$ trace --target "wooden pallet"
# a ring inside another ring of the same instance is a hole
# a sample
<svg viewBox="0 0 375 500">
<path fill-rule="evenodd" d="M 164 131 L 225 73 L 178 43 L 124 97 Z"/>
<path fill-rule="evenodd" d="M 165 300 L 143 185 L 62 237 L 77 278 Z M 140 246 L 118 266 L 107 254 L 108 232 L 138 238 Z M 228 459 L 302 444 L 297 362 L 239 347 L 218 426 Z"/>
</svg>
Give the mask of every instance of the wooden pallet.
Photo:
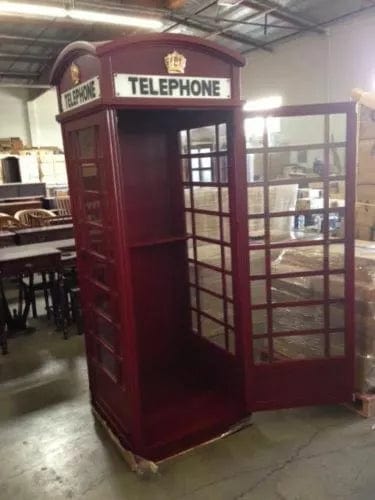
<svg viewBox="0 0 375 500">
<path fill-rule="evenodd" d="M 228 431 L 208 441 L 196 446 L 196 447 L 185 450 L 175 455 L 169 457 L 156 463 L 140 457 L 129 450 L 123 447 L 119 440 L 112 431 L 106 422 L 92 405 L 91 409 L 92 413 L 96 420 L 102 427 L 112 442 L 114 443 L 120 454 L 129 467 L 131 471 L 141 476 L 158 474 L 160 465 L 168 460 L 175 458 L 199 447 L 201 447 L 238 432 L 252 425 L 251 415 L 242 420 L 228 429 Z"/>
<path fill-rule="evenodd" d="M 362 416 L 368 418 L 375 417 L 375 394 L 355 393 L 354 396 L 352 405 L 348 405 L 349 408 L 352 409 Z"/>
</svg>

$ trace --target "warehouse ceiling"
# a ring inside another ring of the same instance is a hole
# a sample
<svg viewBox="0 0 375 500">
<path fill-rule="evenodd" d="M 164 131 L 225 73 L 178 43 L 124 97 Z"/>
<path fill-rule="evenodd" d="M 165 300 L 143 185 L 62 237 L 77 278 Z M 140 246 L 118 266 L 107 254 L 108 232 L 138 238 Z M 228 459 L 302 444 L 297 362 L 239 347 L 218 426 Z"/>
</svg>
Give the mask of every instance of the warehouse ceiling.
<svg viewBox="0 0 375 500">
<path fill-rule="evenodd" d="M 245 54 L 257 51 L 272 52 L 282 41 L 309 33 L 324 36 L 327 26 L 341 19 L 375 8 L 375 0 L 177 0 L 107 0 L 67 0 L 45 1 L 33 0 L 26 3 L 95 11 L 110 14 L 140 16 L 161 21 L 161 28 L 157 31 L 195 35 L 212 40 Z M 77 40 L 105 40 L 148 31 L 138 28 L 95 22 L 80 21 L 65 17 L 61 18 L 41 17 L 22 14 L 3 14 L 0 1 L 0 85 L 29 87 L 46 85 L 48 81 L 49 71 L 59 51 L 68 43 Z"/>
</svg>

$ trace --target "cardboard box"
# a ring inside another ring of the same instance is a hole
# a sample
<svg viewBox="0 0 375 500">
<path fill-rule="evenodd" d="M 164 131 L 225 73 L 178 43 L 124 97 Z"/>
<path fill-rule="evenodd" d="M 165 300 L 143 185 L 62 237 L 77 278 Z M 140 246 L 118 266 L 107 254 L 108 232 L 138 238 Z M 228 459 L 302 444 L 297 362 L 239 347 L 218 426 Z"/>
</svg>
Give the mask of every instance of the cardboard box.
<svg viewBox="0 0 375 500">
<path fill-rule="evenodd" d="M 363 140 L 360 140 L 358 146 L 358 159 L 357 180 L 357 184 L 375 184 L 375 139 L 367 139 Z"/>
<path fill-rule="evenodd" d="M 368 184 L 357 184 L 356 197 L 357 202 L 368 204 L 374 204 L 375 206 L 375 183 L 371 184 L 367 183 Z"/>
<path fill-rule="evenodd" d="M 361 225 L 371 226 L 375 224 L 375 204 L 361 203 L 357 202 L 355 210 L 356 218 L 356 224 Z"/>
<path fill-rule="evenodd" d="M 18 151 L 23 148 L 23 144 L 22 140 L 18 137 L 10 137 L 6 138 L 0 138 L 0 151 L 12 151 L 14 152 Z"/>
<path fill-rule="evenodd" d="M 375 139 L 375 110 L 363 105 L 359 105 L 359 139 Z"/>
</svg>

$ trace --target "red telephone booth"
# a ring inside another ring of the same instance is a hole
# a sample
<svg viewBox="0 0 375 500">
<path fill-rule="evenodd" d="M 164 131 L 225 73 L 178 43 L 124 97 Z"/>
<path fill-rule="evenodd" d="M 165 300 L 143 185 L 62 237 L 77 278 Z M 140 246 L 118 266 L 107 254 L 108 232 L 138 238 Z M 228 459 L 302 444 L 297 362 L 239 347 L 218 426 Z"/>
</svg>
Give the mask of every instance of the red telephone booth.
<svg viewBox="0 0 375 500">
<path fill-rule="evenodd" d="M 322 200 L 320 209 L 283 210 L 273 203 L 274 187 L 291 184 L 290 179 L 273 178 L 269 171 L 273 154 L 285 146 L 270 143 L 269 115 L 255 118 L 263 126 L 260 138 L 251 133 L 245 142 L 243 104 L 240 99 L 239 70 L 244 63 L 242 57 L 218 45 L 193 37 L 166 34 L 136 37 L 95 44 L 80 42 L 69 45 L 60 55 L 53 70 L 52 81 L 58 88 L 60 111 L 76 235 L 77 251 L 92 404 L 126 448 L 155 461 L 218 435 L 253 410 L 349 400 L 352 392 L 352 271 L 353 265 L 352 194 L 347 188 L 346 206 L 329 207 L 329 191 L 333 181 L 352 182 L 354 109 L 348 104 L 329 108 L 282 108 L 279 118 L 320 114 L 323 118 L 321 142 L 305 145 L 311 135 L 306 128 L 306 141 L 290 147 L 293 152 L 320 151 L 323 167 L 312 181 L 321 183 Z M 276 253 L 291 248 L 317 246 L 321 252 L 321 269 L 275 272 Z M 275 216 L 294 220 L 300 215 L 321 216 L 321 229 L 317 238 L 290 239 L 273 235 Z M 302 274 L 302 278 L 321 277 L 323 284 L 316 297 L 302 298 L 297 290 L 294 299 L 273 297 L 274 284 L 294 279 Z M 274 321 L 278 310 L 309 307 L 319 308 L 320 324 L 280 329 Z M 330 142 L 330 124 L 335 113 L 342 118 L 340 146 L 344 166 L 339 175 L 329 171 L 330 158 L 337 144 Z M 289 352 L 283 344 L 307 337 L 325 348 L 321 352 L 293 347 Z M 333 244 L 342 246 L 345 264 L 331 269 L 330 249 Z M 334 240 L 330 228 L 331 214 L 338 215 L 347 234 Z M 346 323 L 335 327 L 330 322 L 330 313 L 334 305 L 346 311 Z M 339 274 L 345 283 L 342 295 L 331 297 L 330 278 Z M 335 333 L 343 349 L 334 351 L 330 348 Z M 255 297 L 253 288 L 259 285 L 264 291 Z M 302 184 L 293 177 L 293 186 Z"/>
</svg>

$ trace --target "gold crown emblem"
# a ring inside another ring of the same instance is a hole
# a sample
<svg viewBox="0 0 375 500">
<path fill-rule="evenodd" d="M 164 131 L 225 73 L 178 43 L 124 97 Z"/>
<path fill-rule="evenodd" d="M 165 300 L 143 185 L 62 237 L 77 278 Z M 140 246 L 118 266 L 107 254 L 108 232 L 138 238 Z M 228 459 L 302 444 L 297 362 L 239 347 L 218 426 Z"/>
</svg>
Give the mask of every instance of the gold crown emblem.
<svg viewBox="0 0 375 500">
<path fill-rule="evenodd" d="M 80 82 L 80 70 L 78 66 L 74 63 L 72 63 L 70 67 L 70 74 L 73 85 L 78 85 Z"/>
<path fill-rule="evenodd" d="M 181 54 L 174 50 L 173 52 L 167 55 L 164 59 L 168 74 L 182 74 L 185 72 L 186 62 L 187 61 L 185 57 Z"/>
</svg>

